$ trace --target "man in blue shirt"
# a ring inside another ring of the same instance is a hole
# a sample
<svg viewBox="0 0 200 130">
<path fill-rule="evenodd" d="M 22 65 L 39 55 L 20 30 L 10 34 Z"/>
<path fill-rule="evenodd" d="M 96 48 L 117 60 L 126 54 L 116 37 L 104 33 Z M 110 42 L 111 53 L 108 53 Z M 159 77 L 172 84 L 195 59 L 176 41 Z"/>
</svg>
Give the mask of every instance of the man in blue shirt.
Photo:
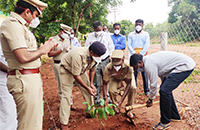
<svg viewBox="0 0 200 130">
<path fill-rule="evenodd" d="M 114 34 L 111 35 L 111 37 L 115 47 L 115 50 L 124 50 L 126 47 L 126 37 L 120 34 L 121 26 L 119 23 L 115 23 L 113 26 Z"/>
<path fill-rule="evenodd" d="M 136 54 L 134 53 L 140 54 L 144 56 L 147 55 L 149 47 L 150 47 L 150 40 L 149 33 L 145 31 L 142 30 L 143 26 L 143 20 L 139 19 L 135 21 L 135 31 L 130 33 L 129 32 L 128 39 L 128 48 L 130 52 L 131 55 Z M 134 74 L 136 82 L 137 85 L 137 79 L 138 71 L 140 71 L 142 73 L 143 83 L 145 95 L 148 95 L 149 93 L 148 82 L 148 78 L 145 71 L 137 70 L 134 69 Z"/>
</svg>

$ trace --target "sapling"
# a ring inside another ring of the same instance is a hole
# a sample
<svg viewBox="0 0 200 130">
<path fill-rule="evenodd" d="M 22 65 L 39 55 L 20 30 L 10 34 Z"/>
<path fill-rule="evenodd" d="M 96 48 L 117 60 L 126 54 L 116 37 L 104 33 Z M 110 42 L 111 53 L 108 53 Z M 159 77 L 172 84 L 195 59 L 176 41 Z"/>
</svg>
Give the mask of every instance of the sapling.
<svg viewBox="0 0 200 130">
<path fill-rule="evenodd" d="M 115 112 L 113 108 L 111 107 L 117 107 L 113 104 L 107 104 L 105 107 L 105 102 L 101 97 L 100 100 L 100 106 L 96 105 L 97 104 L 90 106 L 91 105 L 87 102 L 83 102 L 83 104 L 87 104 L 87 108 L 85 112 L 86 114 L 89 110 L 90 112 L 90 114 L 92 118 L 98 117 L 99 118 L 99 122 L 100 122 L 102 118 L 107 119 L 107 114 L 109 115 L 113 115 L 111 116 L 115 115 Z M 104 125 L 102 122 L 100 123 L 103 125 Z"/>
</svg>

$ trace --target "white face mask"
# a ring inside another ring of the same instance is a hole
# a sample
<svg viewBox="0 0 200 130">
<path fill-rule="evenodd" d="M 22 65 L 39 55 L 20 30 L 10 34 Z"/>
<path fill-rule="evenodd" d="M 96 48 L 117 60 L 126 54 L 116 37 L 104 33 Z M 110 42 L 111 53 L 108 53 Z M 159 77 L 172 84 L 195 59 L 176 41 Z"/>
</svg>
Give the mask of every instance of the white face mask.
<svg viewBox="0 0 200 130">
<path fill-rule="evenodd" d="M 60 35 L 63 39 L 67 39 L 68 38 L 68 34 L 64 33 Z"/>
<path fill-rule="evenodd" d="M 116 71 L 119 71 L 121 69 L 121 65 L 119 66 L 113 66 Z"/>
<path fill-rule="evenodd" d="M 114 32 L 117 36 L 118 34 L 119 36 L 120 30 L 114 30 Z"/>
<path fill-rule="evenodd" d="M 33 19 L 29 25 L 29 27 L 36 28 L 40 23 L 40 21 L 38 17 L 37 17 Z"/>
<path fill-rule="evenodd" d="M 135 28 L 137 32 L 140 32 L 142 29 L 143 28 L 139 25 L 138 24 Z"/>
<path fill-rule="evenodd" d="M 99 32 L 95 32 L 95 37 L 99 37 L 102 33 L 102 31 L 97 31 Z"/>
<path fill-rule="evenodd" d="M 73 38 L 74 38 L 74 34 L 71 34 L 70 37 Z"/>
<path fill-rule="evenodd" d="M 101 57 L 96 57 L 92 56 L 93 60 L 95 60 L 97 63 L 101 62 Z"/>
</svg>

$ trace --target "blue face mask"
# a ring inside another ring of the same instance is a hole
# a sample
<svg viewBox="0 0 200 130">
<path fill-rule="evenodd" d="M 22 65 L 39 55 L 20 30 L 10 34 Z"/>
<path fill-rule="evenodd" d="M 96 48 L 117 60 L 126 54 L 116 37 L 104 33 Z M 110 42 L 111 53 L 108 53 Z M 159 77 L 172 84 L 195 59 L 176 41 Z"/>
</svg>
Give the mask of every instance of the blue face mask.
<svg viewBox="0 0 200 130">
<path fill-rule="evenodd" d="M 105 31 L 106 33 L 108 32 L 106 31 Z"/>
<path fill-rule="evenodd" d="M 142 68 L 138 68 L 138 70 L 136 71 L 143 72 L 144 72 L 144 67 Z"/>
<path fill-rule="evenodd" d="M 60 34 L 61 38 L 65 39 L 64 38 L 62 33 L 61 36 Z"/>
</svg>

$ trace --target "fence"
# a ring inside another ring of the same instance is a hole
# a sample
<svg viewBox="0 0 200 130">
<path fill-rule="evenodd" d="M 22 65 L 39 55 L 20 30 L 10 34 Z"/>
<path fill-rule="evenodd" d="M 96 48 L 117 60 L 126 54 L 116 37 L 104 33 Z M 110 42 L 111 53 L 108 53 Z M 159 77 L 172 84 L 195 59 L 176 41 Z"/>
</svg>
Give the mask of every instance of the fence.
<svg viewBox="0 0 200 130">
<path fill-rule="evenodd" d="M 200 59 L 200 35 L 199 37 L 200 32 L 200 28 L 197 22 L 196 21 L 198 20 L 191 20 L 193 21 L 186 20 L 186 21 L 158 30 L 156 30 L 153 34 L 155 35 L 150 35 L 151 39 L 151 45 L 149 49 L 150 54 L 161 50 L 162 47 L 167 47 L 166 50 L 171 51 L 175 51 L 180 52 L 189 56 L 194 59 L 195 63 L 196 61 L 196 66 L 194 70 L 190 76 L 173 92 L 176 103 L 180 112 L 180 114 L 183 118 L 187 119 L 187 123 L 195 130 L 197 129 L 200 130 Z M 163 31 L 168 34 L 167 35 L 168 37 L 167 41 L 168 45 L 161 46 L 160 41 L 160 35 Z"/>
</svg>

